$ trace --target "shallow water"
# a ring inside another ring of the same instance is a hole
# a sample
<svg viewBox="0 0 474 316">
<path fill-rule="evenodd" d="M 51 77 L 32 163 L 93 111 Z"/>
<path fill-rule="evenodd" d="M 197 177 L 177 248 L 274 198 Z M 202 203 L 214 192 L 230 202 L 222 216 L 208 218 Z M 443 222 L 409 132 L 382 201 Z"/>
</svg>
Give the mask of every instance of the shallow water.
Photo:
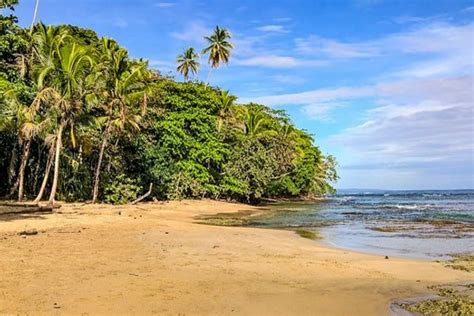
<svg viewBox="0 0 474 316">
<path fill-rule="evenodd" d="M 251 225 L 261 227 L 284 228 L 304 228 L 318 231 L 324 238 L 324 242 L 342 248 L 383 255 L 433 259 L 445 258 L 450 254 L 474 252 L 474 189 L 465 191 L 397 191 L 370 193 L 341 194 L 331 197 L 328 201 L 307 203 L 283 203 L 270 206 L 276 210 L 271 215 L 258 218 Z"/>
</svg>

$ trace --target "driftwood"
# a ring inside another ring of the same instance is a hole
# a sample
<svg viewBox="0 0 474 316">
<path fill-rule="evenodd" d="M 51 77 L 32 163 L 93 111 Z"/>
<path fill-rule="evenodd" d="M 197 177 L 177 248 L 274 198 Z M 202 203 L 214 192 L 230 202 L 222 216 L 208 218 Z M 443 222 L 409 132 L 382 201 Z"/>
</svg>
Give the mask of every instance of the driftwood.
<svg viewBox="0 0 474 316">
<path fill-rule="evenodd" d="M 148 192 L 147 192 L 143 195 L 138 198 L 130 203 L 128 204 L 132 205 L 136 204 L 141 201 L 148 197 L 151 193 L 152 191 L 153 183 L 150 183 L 150 186 Z"/>
<path fill-rule="evenodd" d="M 13 207 L 34 207 L 38 208 L 39 206 L 39 204 L 38 203 L 20 202 L 0 202 L 0 206 Z"/>
<path fill-rule="evenodd" d="M 52 208 L 46 206 L 42 206 L 29 204 L 19 203 L 20 204 L 12 203 L 0 203 L 0 215 L 26 214 L 37 213 L 48 213 L 52 212 Z"/>
</svg>

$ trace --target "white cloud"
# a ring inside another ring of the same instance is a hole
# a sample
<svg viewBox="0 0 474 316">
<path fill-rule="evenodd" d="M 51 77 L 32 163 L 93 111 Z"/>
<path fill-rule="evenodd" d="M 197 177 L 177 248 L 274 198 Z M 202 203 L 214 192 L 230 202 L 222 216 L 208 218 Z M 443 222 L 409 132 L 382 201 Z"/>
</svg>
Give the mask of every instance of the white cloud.
<svg viewBox="0 0 474 316">
<path fill-rule="evenodd" d="M 376 48 L 369 44 L 365 43 L 345 43 L 331 39 L 323 38 L 319 36 L 313 35 L 303 39 L 300 38 L 295 40 L 296 47 L 296 51 L 301 54 L 310 55 L 322 55 L 333 58 L 353 58 L 372 57 L 378 55 L 379 53 Z"/>
<path fill-rule="evenodd" d="M 331 137 L 330 142 L 342 146 L 350 158 L 342 162 L 342 166 L 348 168 L 370 169 L 375 167 L 410 169 L 415 170 L 432 167 L 434 172 L 442 173 L 445 166 L 459 164 L 469 169 L 474 169 L 474 97 L 472 91 L 474 76 L 463 76 L 436 80 L 424 79 L 388 83 L 377 86 L 377 96 L 382 99 L 382 105 L 367 112 L 368 117 L 364 123 L 348 129 L 337 135 Z M 370 163 L 366 160 L 370 156 Z"/>
<path fill-rule="evenodd" d="M 305 105 L 301 109 L 301 111 L 307 118 L 322 121 L 333 121 L 333 117 L 331 116 L 330 112 L 336 108 L 344 106 L 341 102 L 336 103 L 326 102 L 328 103 L 321 102 L 321 103 Z"/>
<path fill-rule="evenodd" d="M 204 37 L 210 35 L 212 32 L 211 28 L 207 27 L 203 22 L 199 21 L 193 21 L 185 26 L 181 32 L 175 32 L 171 33 L 171 36 L 179 40 L 193 42 L 197 43 L 201 43 L 204 41 Z"/>
<path fill-rule="evenodd" d="M 474 24 L 454 25 L 436 22 L 424 25 L 409 31 L 397 33 L 381 38 L 372 40 L 344 42 L 313 35 L 306 38 L 299 38 L 295 40 L 296 50 L 300 54 L 316 56 L 324 56 L 328 58 L 364 58 L 400 54 L 412 54 L 429 53 L 436 54 L 440 56 L 458 60 L 457 63 L 462 64 L 459 60 L 465 60 L 464 65 L 472 61 Z"/>
<path fill-rule="evenodd" d="M 467 7 L 460 11 L 465 12 L 474 12 L 474 6 L 470 6 L 468 7 Z"/>
<path fill-rule="evenodd" d="M 148 61 L 150 67 L 157 69 L 161 72 L 164 73 L 175 72 L 176 68 L 176 64 L 170 61 L 162 60 L 152 59 Z"/>
<path fill-rule="evenodd" d="M 323 61 L 298 59 L 290 56 L 270 55 L 260 55 L 252 57 L 238 59 L 234 59 L 233 63 L 238 65 L 245 66 L 255 66 L 273 68 L 292 68 L 296 67 L 307 66 L 316 67 L 326 65 L 326 62 Z"/>
<path fill-rule="evenodd" d="M 370 86 L 364 86 L 362 87 L 343 87 L 331 89 L 322 89 L 290 94 L 275 95 L 252 98 L 244 98 L 245 102 L 253 102 L 270 105 L 270 106 L 293 105 L 304 105 L 317 104 L 330 101 L 350 100 L 351 99 L 369 96 L 373 96 L 375 92 L 375 88 Z"/>
<path fill-rule="evenodd" d="M 129 24 L 128 23 L 127 21 L 122 18 L 118 18 L 113 21 L 113 25 L 120 28 L 127 28 Z"/>
<path fill-rule="evenodd" d="M 291 84 L 301 84 L 306 82 L 307 81 L 303 78 L 298 76 L 292 75 L 276 75 L 272 77 L 274 80 L 280 83 Z"/>
<path fill-rule="evenodd" d="M 289 32 L 285 27 L 281 25 L 277 25 L 273 24 L 274 25 L 266 25 L 258 27 L 257 30 L 262 31 L 260 32 L 278 33 L 287 33 Z"/>
</svg>

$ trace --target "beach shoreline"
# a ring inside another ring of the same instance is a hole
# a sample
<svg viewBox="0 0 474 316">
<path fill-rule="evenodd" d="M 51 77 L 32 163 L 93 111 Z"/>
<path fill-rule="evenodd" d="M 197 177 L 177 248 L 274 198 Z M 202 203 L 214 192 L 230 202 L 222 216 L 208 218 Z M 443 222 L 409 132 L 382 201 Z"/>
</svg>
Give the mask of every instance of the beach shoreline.
<svg viewBox="0 0 474 316">
<path fill-rule="evenodd" d="M 220 315 L 224 314 L 251 315 L 345 315 L 349 314 L 372 315 L 390 314 L 390 303 L 396 300 L 430 293 L 427 286 L 473 280 L 472 273 L 447 268 L 436 262 L 369 255 L 331 247 L 325 243 L 317 242 L 300 237 L 292 231 L 246 227 L 226 227 L 197 224 L 196 217 L 220 213 L 259 212 L 259 207 L 242 204 L 207 200 L 187 200 L 120 206 L 81 204 L 65 204 L 52 214 L 32 214 L 3 216 L 0 220 L 0 267 L 2 274 L 0 285 L 0 314 L 54 314 L 111 314 Z"/>
</svg>

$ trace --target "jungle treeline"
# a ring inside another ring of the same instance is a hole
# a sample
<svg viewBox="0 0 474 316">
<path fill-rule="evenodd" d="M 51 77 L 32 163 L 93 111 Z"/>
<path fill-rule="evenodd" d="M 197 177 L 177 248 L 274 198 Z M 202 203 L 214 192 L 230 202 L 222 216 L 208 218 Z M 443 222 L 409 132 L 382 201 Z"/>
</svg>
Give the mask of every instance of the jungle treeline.
<svg viewBox="0 0 474 316">
<path fill-rule="evenodd" d="M 312 135 L 294 126 L 285 112 L 258 104 L 241 104 L 231 93 L 190 77 L 198 72 L 199 64 L 194 59 L 199 56 L 192 48 L 177 57 L 177 69 L 185 78 L 184 83 L 151 68 L 146 60 L 134 59 L 113 39 L 99 38 L 94 31 L 69 25 L 52 26 L 36 23 L 30 28 L 20 28 L 13 10 L 18 0 L 2 0 L 1 5 L 4 14 L 0 18 L 0 196 L 10 199 L 37 201 L 88 201 L 114 203 L 127 203 L 147 191 L 153 183 L 151 197 L 158 199 L 209 198 L 254 202 L 264 197 L 316 197 L 334 191 L 332 185 L 337 179 L 336 162 L 333 156 L 323 154 L 315 144 Z M 202 51 L 208 55 L 212 70 L 229 61 L 232 45 L 228 31 L 217 27 L 214 34 L 207 38 L 209 46 Z"/>
</svg>

